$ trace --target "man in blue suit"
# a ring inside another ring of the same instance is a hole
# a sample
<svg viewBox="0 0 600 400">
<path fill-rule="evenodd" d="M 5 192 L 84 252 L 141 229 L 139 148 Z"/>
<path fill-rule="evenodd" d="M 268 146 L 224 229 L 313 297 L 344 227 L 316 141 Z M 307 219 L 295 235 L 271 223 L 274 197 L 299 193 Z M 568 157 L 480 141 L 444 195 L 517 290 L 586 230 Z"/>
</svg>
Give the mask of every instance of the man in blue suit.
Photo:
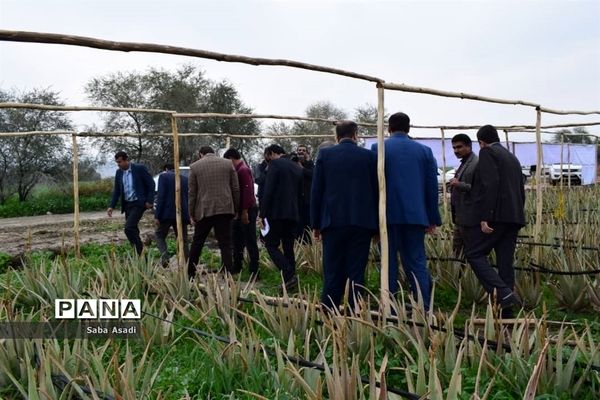
<svg viewBox="0 0 600 400">
<path fill-rule="evenodd" d="M 356 145 L 358 128 L 357 123 L 350 121 L 339 121 L 336 127 L 338 145 L 321 149 L 318 156 L 314 173 L 311 192 L 311 222 L 315 239 L 323 241 L 323 257 L 324 283 L 322 295 L 322 303 L 332 309 L 340 305 L 345 291 L 346 284 L 350 284 L 349 304 L 353 305 L 356 296 L 364 285 L 364 274 L 369 254 L 371 238 L 376 234 L 378 227 L 378 186 L 376 164 L 376 155 L 372 152 Z"/>
<path fill-rule="evenodd" d="M 135 249 L 138 255 L 142 254 L 143 247 L 138 226 L 139 222 L 142 217 L 145 210 L 153 207 L 154 190 L 155 188 L 153 179 L 146 167 L 140 164 L 130 163 L 127 153 L 120 151 L 115 154 L 115 160 L 118 166 L 115 176 L 115 182 L 110 205 L 107 211 L 108 216 L 112 217 L 113 210 L 120 199 L 121 205 L 121 212 L 125 213 L 126 221 L 124 231 L 129 241 Z"/>
<path fill-rule="evenodd" d="M 385 164 L 387 207 L 387 224 L 389 244 L 389 290 L 393 295 L 399 291 L 398 276 L 398 263 L 397 254 L 400 253 L 400 257 L 415 300 L 420 289 L 425 309 L 429 309 L 431 286 L 431 276 L 427 268 L 424 241 L 425 233 L 435 233 L 435 226 L 441 226 L 441 221 L 438 206 L 437 165 L 430 148 L 410 139 L 408 135 L 410 128 L 410 119 L 405 113 L 395 113 L 389 119 L 389 130 L 391 137 L 385 141 Z M 373 144 L 372 150 L 377 150 L 377 145 Z"/>
<path fill-rule="evenodd" d="M 161 254 L 161 259 L 163 267 L 168 266 L 169 259 L 166 238 L 172 226 L 176 238 L 178 234 L 176 219 L 175 184 L 174 164 L 165 164 L 163 173 L 159 175 L 155 209 L 155 221 L 156 225 L 155 236 L 158 248 Z M 185 257 L 188 258 L 188 241 L 187 226 L 190 222 L 190 218 L 188 204 L 188 178 L 180 174 L 180 204 Z"/>
</svg>

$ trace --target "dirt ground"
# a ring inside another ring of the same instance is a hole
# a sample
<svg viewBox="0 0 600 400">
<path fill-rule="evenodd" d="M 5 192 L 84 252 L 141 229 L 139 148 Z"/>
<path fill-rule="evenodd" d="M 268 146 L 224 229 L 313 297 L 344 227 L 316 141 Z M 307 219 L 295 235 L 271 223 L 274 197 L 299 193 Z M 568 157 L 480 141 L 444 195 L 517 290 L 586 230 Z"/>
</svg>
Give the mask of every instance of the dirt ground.
<svg viewBox="0 0 600 400">
<path fill-rule="evenodd" d="M 59 215 L 49 215 L 15 218 L 6 218 L 0 219 L 0 251 L 10 255 L 17 259 L 26 252 L 38 250 L 47 250 L 58 253 L 73 246 L 73 214 L 63 214 Z M 124 218 L 122 214 L 115 212 L 112 218 L 108 217 L 105 211 L 100 212 L 86 212 L 80 214 L 80 244 L 94 243 L 101 244 L 126 242 L 127 240 L 123 232 Z M 148 242 L 153 238 L 154 232 L 153 218 L 152 213 L 146 212 L 140 224 L 141 236 L 143 241 Z"/>
</svg>

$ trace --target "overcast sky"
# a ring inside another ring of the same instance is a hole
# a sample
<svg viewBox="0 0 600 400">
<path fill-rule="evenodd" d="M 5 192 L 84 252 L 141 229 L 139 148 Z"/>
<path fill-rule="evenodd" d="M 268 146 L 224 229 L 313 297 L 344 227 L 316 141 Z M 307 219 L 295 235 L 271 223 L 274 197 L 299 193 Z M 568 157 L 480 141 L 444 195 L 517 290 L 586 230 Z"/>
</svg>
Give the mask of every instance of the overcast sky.
<svg viewBox="0 0 600 400">
<path fill-rule="evenodd" d="M 77 1 L 27 0 L 0 0 L 0 24 L 2 29 L 63 33 L 120 41 L 152 42 L 257 57 L 284 58 L 339 68 L 380 77 L 387 81 L 502 98 L 534 101 L 553 109 L 600 110 L 600 1 L 226 1 L 169 1 L 81 0 Z M 309 104 L 327 99 L 352 115 L 356 106 L 376 103 L 376 88 L 372 83 L 327 74 L 280 67 L 254 66 L 159 54 L 113 52 L 71 46 L 0 42 L 0 88 L 22 90 L 45 87 L 57 90 L 68 105 L 90 104 L 83 91 L 84 84 L 94 77 L 118 71 L 131 70 L 143 71 L 150 67 L 173 69 L 182 64 L 192 62 L 202 67 L 212 80 L 226 79 L 236 86 L 244 102 L 258 113 L 302 115 Z M 414 124 L 535 124 L 535 111 L 529 107 L 502 105 L 386 91 L 386 112 L 405 111 Z M 542 124 L 599 121 L 600 116 L 558 116 L 543 114 Z M 91 113 L 72 113 L 79 126 L 99 120 Z M 418 131 L 417 136 L 438 133 Z M 588 129 L 598 134 L 600 127 Z"/>
</svg>

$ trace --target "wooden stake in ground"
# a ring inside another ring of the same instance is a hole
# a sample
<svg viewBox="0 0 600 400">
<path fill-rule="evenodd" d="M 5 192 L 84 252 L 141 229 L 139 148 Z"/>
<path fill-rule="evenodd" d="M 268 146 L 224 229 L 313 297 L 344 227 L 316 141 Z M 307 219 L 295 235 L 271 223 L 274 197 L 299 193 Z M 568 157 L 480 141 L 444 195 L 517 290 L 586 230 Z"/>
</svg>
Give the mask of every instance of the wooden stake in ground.
<svg viewBox="0 0 600 400">
<path fill-rule="evenodd" d="M 78 260 L 81 256 L 80 249 L 80 239 L 79 226 L 80 222 L 79 191 L 78 164 L 79 164 L 77 136 L 74 132 L 72 135 L 72 146 L 73 168 L 72 166 L 73 174 L 73 189 L 74 211 L 74 222 L 73 226 L 74 236 L 74 245 L 75 255 Z"/>
<path fill-rule="evenodd" d="M 442 157 L 442 193 L 443 199 L 442 199 L 444 218 L 445 221 L 448 221 L 448 206 L 446 182 L 446 167 L 445 144 L 445 131 L 442 127 L 441 131 L 441 135 Z"/>
<path fill-rule="evenodd" d="M 534 231 L 534 240 L 539 243 L 540 240 L 542 217 L 543 200 L 542 185 L 543 153 L 541 139 L 541 111 L 539 107 L 536 110 L 536 147 L 537 151 L 536 166 L 536 215 Z M 535 253 L 535 259 L 538 264 L 541 262 L 540 257 L 541 255 L 539 246 Z M 536 271 L 536 280 L 539 284 L 541 278 L 540 273 Z"/>
<path fill-rule="evenodd" d="M 177 253 L 178 267 L 182 270 L 185 266 L 185 262 L 184 239 L 183 234 L 184 236 L 183 224 L 181 212 L 181 193 L 180 170 L 179 166 L 180 162 L 178 129 L 177 126 L 177 120 L 172 114 L 171 119 L 173 142 L 174 162 L 175 178 L 175 196 L 176 214 L 177 238 Z"/>
<path fill-rule="evenodd" d="M 382 309 L 384 316 L 390 315 L 389 270 L 389 249 L 387 228 L 386 207 L 386 191 L 384 135 L 384 88 L 378 84 L 377 87 L 378 98 L 377 115 L 377 134 L 378 152 L 377 157 L 378 163 L 377 168 L 378 172 L 379 192 L 379 227 L 381 254 L 381 264 L 380 293 Z"/>
</svg>

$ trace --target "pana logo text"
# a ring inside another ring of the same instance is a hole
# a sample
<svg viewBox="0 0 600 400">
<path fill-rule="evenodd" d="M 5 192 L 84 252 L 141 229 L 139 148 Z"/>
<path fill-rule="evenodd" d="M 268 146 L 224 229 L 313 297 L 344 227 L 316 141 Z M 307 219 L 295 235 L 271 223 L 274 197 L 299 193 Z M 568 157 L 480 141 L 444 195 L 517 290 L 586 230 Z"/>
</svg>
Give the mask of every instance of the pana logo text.
<svg viewBox="0 0 600 400">
<path fill-rule="evenodd" d="M 141 301 L 138 299 L 55 299 L 55 319 L 141 319 Z"/>
</svg>

